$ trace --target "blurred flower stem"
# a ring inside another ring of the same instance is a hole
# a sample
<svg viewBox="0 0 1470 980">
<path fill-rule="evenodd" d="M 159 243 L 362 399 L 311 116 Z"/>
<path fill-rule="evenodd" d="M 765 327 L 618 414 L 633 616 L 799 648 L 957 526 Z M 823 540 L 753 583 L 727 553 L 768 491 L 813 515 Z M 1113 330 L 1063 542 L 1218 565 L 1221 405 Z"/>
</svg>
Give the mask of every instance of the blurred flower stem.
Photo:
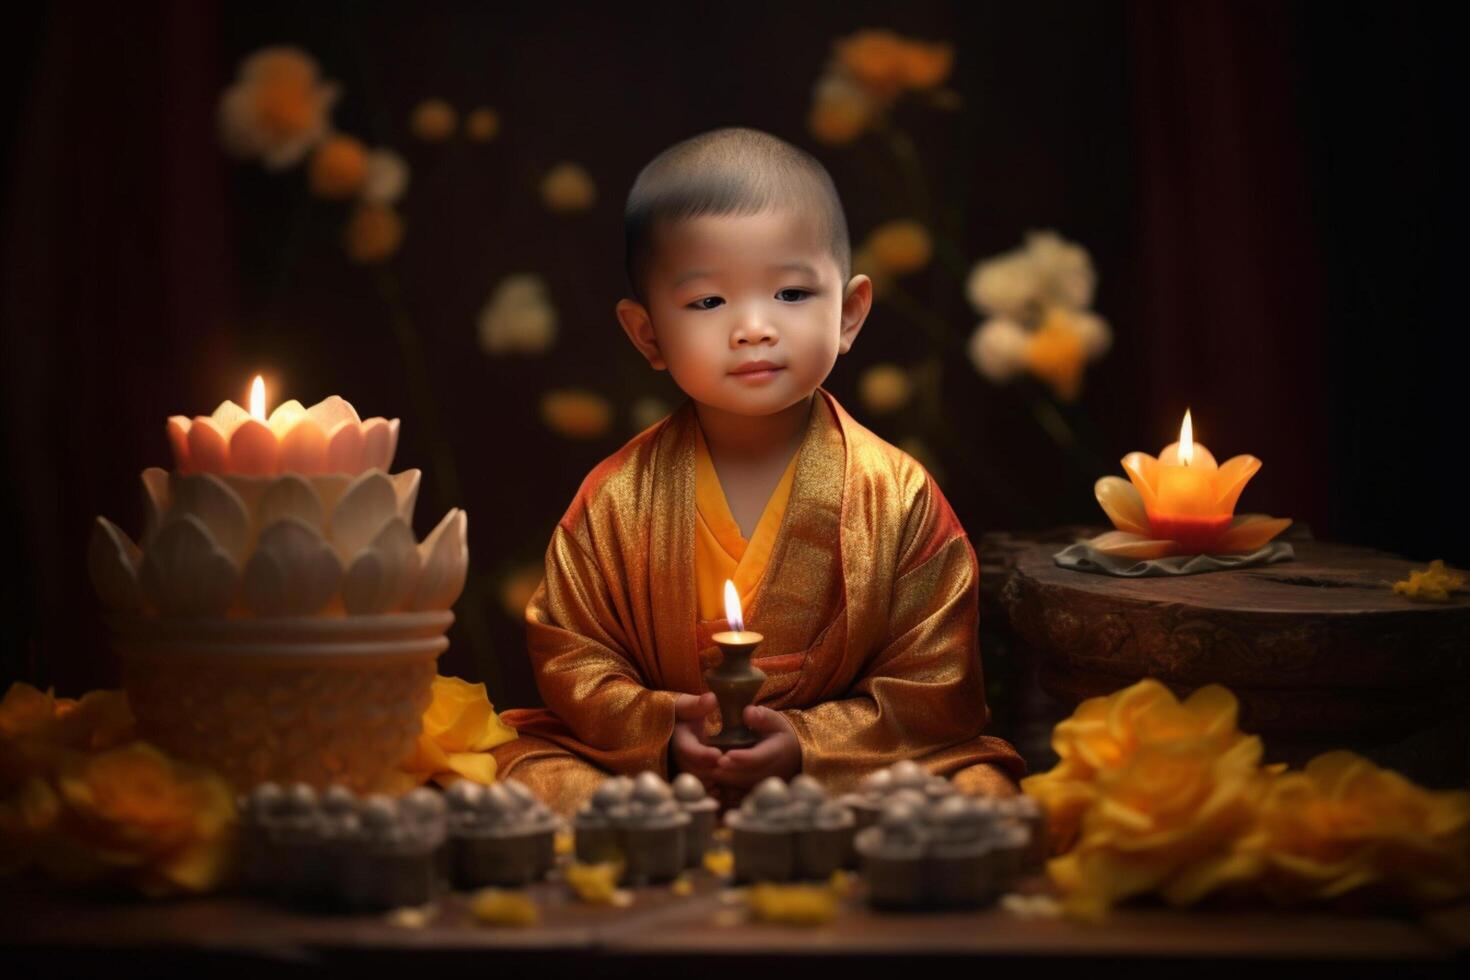
<svg viewBox="0 0 1470 980">
<path fill-rule="evenodd" d="M 437 508 L 442 510 L 465 505 L 456 463 L 448 440 L 443 430 L 421 339 L 408 311 L 397 276 L 387 265 L 374 265 L 376 286 L 389 314 L 389 321 L 400 350 L 411 401 L 429 446 Z M 496 702 L 504 698 L 501 666 L 495 655 L 479 589 L 467 589 L 457 613 L 468 635 L 476 668 Z M 473 550 L 470 555 L 467 582 L 479 583 Z"/>
</svg>

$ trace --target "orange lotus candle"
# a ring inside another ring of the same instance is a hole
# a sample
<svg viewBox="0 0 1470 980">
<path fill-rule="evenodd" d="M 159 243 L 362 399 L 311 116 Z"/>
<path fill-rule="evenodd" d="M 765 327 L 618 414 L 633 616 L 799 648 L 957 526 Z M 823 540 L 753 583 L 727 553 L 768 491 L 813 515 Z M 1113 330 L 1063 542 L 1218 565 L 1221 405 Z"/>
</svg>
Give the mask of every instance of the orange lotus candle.
<svg viewBox="0 0 1470 980">
<path fill-rule="evenodd" d="M 1186 410 L 1178 441 L 1164 448 L 1158 458 L 1134 451 L 1121 461 L 1130 481 L 1106 476 L 1096 483 L 1095 496 L 1117 529 L 1093 539 L 1093 547 L 1105 553 L 1146 559 L 1171 555 L 1249 553 L 1265 545 L 1290 525 L 1291 520 L 1259 514 L 1235 515 L 1234 510 L 1242 490 L 1263 464 L 1251 455 L 1238 455 L 1220 466 L 1207 448 L 1194 440 L 1191 414 Z"/>
</svg>

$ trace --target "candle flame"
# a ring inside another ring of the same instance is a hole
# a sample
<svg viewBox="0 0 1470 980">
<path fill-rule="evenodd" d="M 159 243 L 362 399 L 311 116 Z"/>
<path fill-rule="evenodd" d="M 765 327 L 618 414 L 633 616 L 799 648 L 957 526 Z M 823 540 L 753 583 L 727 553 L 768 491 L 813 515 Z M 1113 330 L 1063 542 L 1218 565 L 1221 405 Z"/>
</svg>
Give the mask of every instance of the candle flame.
<svg viewBox="0 0 1470 980">
<path fill-rule="evenodd" d="M 257 375 L 253 382 L 249 399 L 249 408 L 251 416 L 260 421 L 266 421 L 265 404 L 265 390 L 263 376 Z"/>
<path fill-rule="evenodd" d="M 1178 457 L 1181 463 L 1186 466 L 1191 465 L 1194 454 L 1194 445 L 1192 431 L 1192 423 L 1190 413 L 1187 408 L 1181 427 L 1179 441 Z"/>
<path fill-rule="evenodd" d="M 744 632 L 744 625 L 742 611 L 738 594 L 732 580 L 727 579 L 724 591 L 724 600 L 727 620 L 732 631 Z"/>
</svg>

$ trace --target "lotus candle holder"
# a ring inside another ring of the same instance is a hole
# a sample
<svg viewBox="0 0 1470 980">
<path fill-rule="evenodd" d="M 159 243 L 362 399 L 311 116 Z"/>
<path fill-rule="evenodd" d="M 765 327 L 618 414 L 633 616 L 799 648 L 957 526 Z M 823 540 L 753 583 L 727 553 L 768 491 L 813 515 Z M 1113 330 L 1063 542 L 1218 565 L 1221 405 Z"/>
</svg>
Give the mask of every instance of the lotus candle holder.
<svg viewBox="0 0 1470 980">
<path fill-rule="evenodd" d="M 289 401 L 265 420 L 259 381 L 249 415 L 228 401 L 211 417 L 169 419 L 178 469 L 142 471 L 146 522 L 138 543 L 102 516 L 97 518 L 88 555 L 90 576 L 105 607 L 122 662 L 123 684 L 143 736 L 176 756 L 211 765 L 244 792 L 260 782 L 346 785 L 360 794 L 388 789 L 420 731 L 454 603 L 464 587 L 468 562 L 466 514 L 453 508 L 421 543 L 410 526 L 421 477 L 417 470 L 388 474 L 399 424 L 378 419 L 362 423 L 351 405 L 334 396 L 308 409 Z"/>
<path fill-rule="evenodd" d="M 1129 480 L 1113 476 L 1100 478 L 1094 487 L 1097 500 L 1117 529 L 1094 538 L 1089 544 L 1103 554 L 1151 560 L 1174 555 L 1250 553 L 1266 545 L 1293 522 L 1260 514 L 1234 515 L 1235 506 L 1245 486 L 1263 464 L 1254 456 L 1238 455 L 1219 465 L 1206 447 L 1193 441 L 1191 421 L 1186 411 L 1180 440 L 1165 447 L 1157 458 L 1142 452 L 1129 453 L 1121 462 Z"/>
</svg>

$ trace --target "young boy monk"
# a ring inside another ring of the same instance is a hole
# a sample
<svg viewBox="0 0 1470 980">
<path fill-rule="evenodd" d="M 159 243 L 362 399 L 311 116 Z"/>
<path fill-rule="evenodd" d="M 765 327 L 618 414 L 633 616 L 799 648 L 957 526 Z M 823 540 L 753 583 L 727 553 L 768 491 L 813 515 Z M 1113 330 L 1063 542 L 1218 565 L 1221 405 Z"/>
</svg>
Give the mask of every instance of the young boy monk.
<svg viewBox="0 0 1470 980">
<path fill-rule="evenodd" d="M 820 384 L 857 337 L 873 301 L 870 279 L 850 274 L 850 243 L 841 203 L 827 171 L 809 154 L 758 130 L 722 129 L 678 143 L 643 168 L 630 193 L 625 214 L 630 297 L 615 310 L 628 338 L 655 370 L 667 370 L 690 399 L 592 470 L 552 535 L 543 580 L 527 607 L 528 649 L 545 708 L 503 712 L 520 737 L 494 750 L 501 775 L 520 779 L 559 812 L 571 812 L 609 773 L 691 772 L 730 804 L 763 778 L 808 773 L 836 793 L 853 787 L 867 772 L 910 758 L 971 793 L 1011 794 L 1024 764 L 1007 742 L 980 734 L 988 719 L 977 647 L 977 563 L 971 544 L 939 488 L 918 463 L 856 422 Z M 710 636 L 724 629 L 723 584 L 734 581 L 748 627 L 765 636 L 753 662 L 769 677 L 744 720 L 762 738 L 751 748 L 721 752 L 699 738 L 718 712 L 702 674 L 721 657 Z"/>
</svg>

